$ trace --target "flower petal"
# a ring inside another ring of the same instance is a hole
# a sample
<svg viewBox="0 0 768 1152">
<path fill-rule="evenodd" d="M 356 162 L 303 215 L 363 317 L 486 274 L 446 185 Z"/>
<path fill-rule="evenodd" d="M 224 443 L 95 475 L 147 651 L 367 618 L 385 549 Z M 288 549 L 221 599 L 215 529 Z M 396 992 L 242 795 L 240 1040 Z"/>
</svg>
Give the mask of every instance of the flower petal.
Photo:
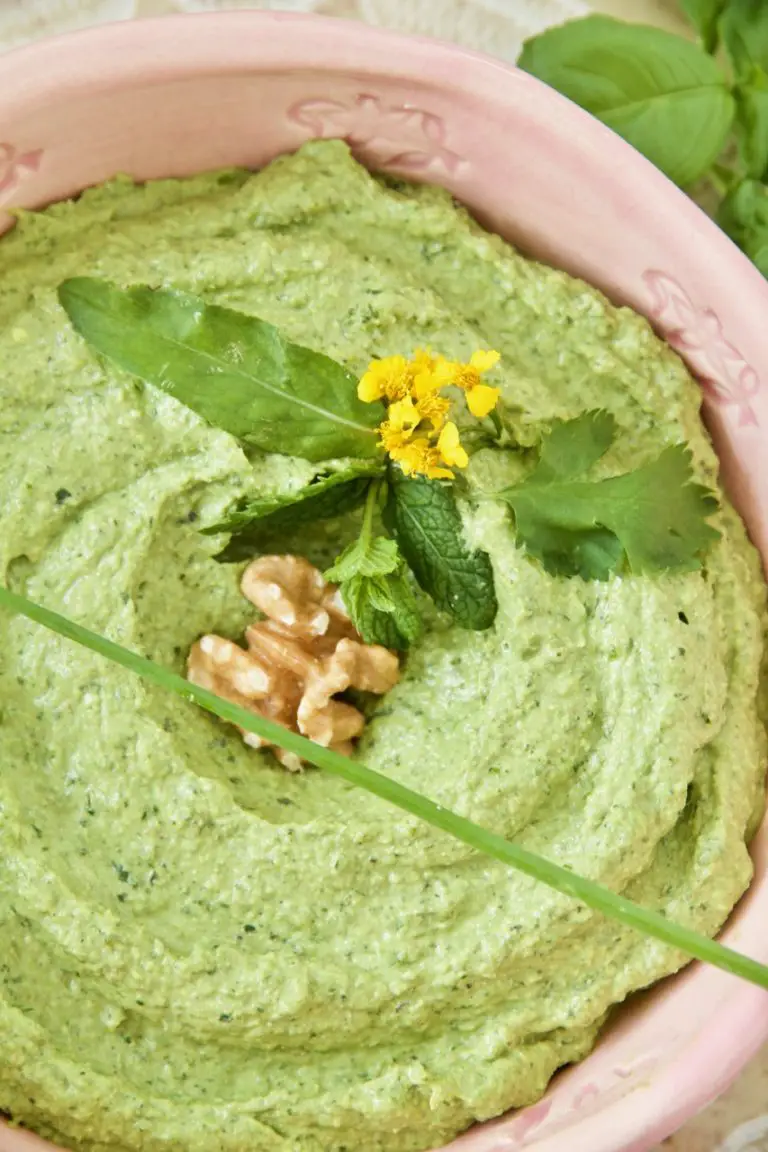
<svg viewBox="0 0 768 1152">
<path fill-rule="evenodd" d="M 411 433 L 402 431 L 401 429 L 394 428 L 387 420 L 380 425 L 379 432 L 381 445 L 391 456 L 395 457 L 396 452 L 400 451 L 406 447 L 410 441 Z"/>
<path fill-rule="evenodd" d="M 455 423 L 449 421 L 444 427 L 438 439 L 437 448 L 444 462 L 448 465 L 464 468 L 468 463 L 468 455 L 460 443 L 459 431 Z"/>
<path fill-rule="evenodd" d="M 433 432 L 437 432 L 443 427 L 451 406 L 450 401 L 443 398 L 435 393 L 418 401 L 418 409 L 422 419 L 430 422 Z"/>
<path fill-rule="evenodd" d="M 440 465 L 429 464 L 423 474 L 432 479 L 453 479 L 454 477 L 452 472 L 450 469 L 439 466 Z"/>
<path fill-rule="evenodd" d="M 382 382 L 378 375 L 368 370 L 360 379 L 357 388 L 357 393 L 360 400 L 366 403 L 372 403 L 383 398 L 383 391 Z"/>
<path fill-rule="evenodd" d="M 479 419 L 486 417 L 497 405 L 500 395 L 500 389 L 483 384 L 477 384 L 468 390 L 466 394 L 467 405 L 472 415 Z"/>
<path fill-rule="evenodd" d="M 411 369 L 408 361 L 401 354 L 372 361 L 358 384 L 358 396 L 365 402 L 386 398 L 390 401 L 397 401 L 407 394 L 411 379 Z"/>
<path fill-rule="evenodd" d="M 481 374 L 488 371 L 496 365 L 500 358 L 500 352 L 493 350 L 477 350 L 470 356 L 469 366 Z"/>
<path fill-rule="evenodd" d="M 419 409 L 411 397 L 407 396 L 403 399 L 391 404 L 388 410 L 388 421 L 393 428 L 411 432 L 419 423 L 422 417 Z"/>
</svg>

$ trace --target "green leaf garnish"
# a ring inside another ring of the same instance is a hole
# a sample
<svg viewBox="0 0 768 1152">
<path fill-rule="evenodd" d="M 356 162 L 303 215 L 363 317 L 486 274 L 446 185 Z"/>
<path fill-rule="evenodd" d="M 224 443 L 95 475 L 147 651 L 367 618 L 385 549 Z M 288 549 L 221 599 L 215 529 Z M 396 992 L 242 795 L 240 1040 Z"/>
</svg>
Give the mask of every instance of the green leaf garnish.
<svg viewBox="0 0 768 1152">
<path fill-rule="evenodd" d="M 470 846 L 474 849 L 582 903 L 606 917 L 656 939 L 689 956 L 705 962 L 768 990 L 768 967 L 671 920 L 498 835 L 355 760 L 314 743 L 285 728 L 202 689 L 169 670 L 0 585 L 0 605 L 11 613 L 21 615 L 131 671 L 149 682 L 203 708 L 222 719 L 300 757 L 320 769 L 361 788 Z"/>
<path fill-rule="evenodd" d="M 407 477 L 396 467 L 390 467 L 390 490 L 385 512 L 385 523 L 394 536 L 419 585 L 433 600 L 439 609 L 445 612 L 461 627 L 473 630 L 484 630 L 493 624 L 498 608 L 490 558 L 487 553 L 469 548 L 465 539 L 461 518 L 451 486 L 421 477 Z"/>
<path fill-rule="evenodd" d="M 266 537 L 277 532 L 291 531 L 303 525 L 339 517 L 353 510 L 363 503 L 372 479 L 381 469 L 376 461 L 352 464 L 347 468 L 317 477 L 309 484 L 295 492 L 267 499 L 244 500 L 223 520 L 202 530 L 203 534 L 233 533 L 232 539 L 216 558 L 222 562 L 234 562 L 251 557 Z"/>
<path fill-rule="evenodd" d="M 344 550 L 323 576 L 327 581 L 339 584 L 342 597 L 355 627 L 365 642 L 399 650 L 407 649 L 421 635 L 422 625 L 417 603 L 410 585 L 403 558 L 395 540 L 373 534 L 373 519 L 381 486 L 376 482 L 369 489 L 363 521 L 358 538 Z"/>
<path fill-rule="evenodd" d="M 366 643 L 383 645 L 388 648 L 400 651 L 407 649 L 420 638 L 423 628 L 420 614 L 405 566 L 402 564 L 391 573 L 379 576 L 354 576 L 342 586 L 342 595 L 353 623 Z"/>
<path fill-rule="evenodd" d="M 577 478 L 609 447 L 606 437 L 614 422 L 606 414 L 591 412 L 569 421 L 556 421 L 542 447 L 538 465 L 523 482 L 497 493 L 514 510 L 518 540 L 553 574 L 603 580 L 624 562 L 634 573 L 663 571 L 671 569 L 694 570 L 701 566 L 700 553 L 720 535 L 706 520 L 719 506 L 712 492 L 693 481 L 690 450 L 681 444 L 665 449 L 657 459 L 621 476 L 595 481 Z"/>
<path fill-rule="evenodd" d="M 540 448 L 536 474 L 540 481 L 566 479 L 588 471 L 603 456 L 613 443 L 616 432 L 616 421 L 610 413 L 604 410 L 591 410 L 583 413 L 571 420 L 554 420 Z"/>
<path fill-rule="evenodd" d="M 520 67 L 544 81 L 599 118 L 628 141 L 678 184 L 685 186 L 700 178 L 719 156 L 733 122 L 735 106 L 724 77 L 715 61 L 700 47 L 661 29 L 623 23 L 604 16 L 590 16 L 548 30 L 527 42 L 518 61 Z"/>
<path fill-rule="evenodd" d="M 59 299 L 76 331 L 98 352 L 120 368 L 161 389 L 206 419 L 244 442 L 267 451 L 318 461 L 344 457 L 365 458 L 380 455 L 375 432 L 378 413 L 357 398 L 355 377 L 331 358 L 289 341 L 272 325 L 249 315 L 206 302 L 200 298 L 171 290 L 136 287 L 124 290 L 99 279 L 83 277 L 66 280 L 59 288 Z"/>
<path fill-rule="evenodd" d="M 358 576 L 372 577 L 390 575 L 404 562 L 395 541 L 384 536 L 372 537 L 369 529 L 366 533 L 365 528 L 360 536 L 341 553 L 332 566 L 324 574 L 325 580 L 336 583 L 342 583 Z"/>
</svg>

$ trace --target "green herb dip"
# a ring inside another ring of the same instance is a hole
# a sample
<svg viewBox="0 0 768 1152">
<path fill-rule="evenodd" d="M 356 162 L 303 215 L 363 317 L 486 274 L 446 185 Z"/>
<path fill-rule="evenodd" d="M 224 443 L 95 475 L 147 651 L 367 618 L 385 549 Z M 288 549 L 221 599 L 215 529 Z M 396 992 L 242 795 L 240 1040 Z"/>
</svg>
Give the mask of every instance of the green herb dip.
<svg viewBox="0 0 768 1152">
<path fill-rule="evenodd" d="M 319 771 L 292 777 L 212 717 L 24 620 L 0 617 L 0 1109 L 70 1149 L 106 1152 L 406 1152 L 437 1147 L 475 1121 L 536 1100 L 557 1068 L 588 1053 L 611 1006 L 682 965 L 680 954 L 602 918 Z M 666 445 L 689 440 L 699 480 L 716 484 L 717 462 L 699 418 L 700 393 L 676 355 L 657 340 L 646 322 L 578 281 L 524 259 L 478 226 L 439 189 L 380 183 L 355 163 L 340 142 L 313 143 L 255 175 L 238 171 L 135 186 L 125 178 L 21 220 L 0 246 L 0 580 L 181 672 L 189 646 L 206 630 L 238 638 L 251 611 L 238 592 L 239 567 L 213 561 L 227 538 L 200 535 L 241 496 L 299 488 L 318 468 L 303 461 L 252 454 L 169 397 L 102 365 L 70 327 L 55 295 L 60 281 L 79 274 L 182 288 L 262 317 L 360 373 L 371 358 L 424 346 L 463 360 L 478 346 L 501 350 L 500 382 L 523 443 L 535 445 L 550 420 L 604 406 L 620 429 L 597 474 L 613 474 L 652 459 Z M 500 611 L 492 630 L 464 632 L 433 616 L 396 689 L 376 704 L 358 754 L 369 764 L 500 833 L 706 933 L 715 933 L 751 880 L 748 840 L 761 813 L 766 744 L 759 702 L 765 592 L 757 557 L 728 502 L 717 519 L 723 535 L 699 572 L 596 582 L 551 577 L 517 548 L 506 508 L 474 497 L 461 502 L 467 538 L 492 556 Z M 515 480 L 531 462 L 498 450 L 483 450 L 470 463 L 470 492 Z M 343 522 L 273 543 L 324 563 L 351 537 L 355 525 Z"/>
</svg>

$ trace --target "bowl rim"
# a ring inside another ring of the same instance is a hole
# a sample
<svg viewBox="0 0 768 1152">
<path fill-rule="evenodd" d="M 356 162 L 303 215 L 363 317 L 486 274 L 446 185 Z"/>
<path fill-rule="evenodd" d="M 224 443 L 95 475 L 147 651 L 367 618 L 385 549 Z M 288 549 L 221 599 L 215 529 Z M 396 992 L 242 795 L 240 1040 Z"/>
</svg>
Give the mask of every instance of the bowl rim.
<svg viewBox="0 0 768 1152">
<path fill-rule="evenodd" d="M 768 311 L 768 283 L 735 244 L 688 197 L 634 149 L 589 114 L 558 93 L 504 61 L 447 41 L 407 35 L 342 18 L 280 11 L 240 10 L 209 13 L 187 13 L 111 22 L 20 46 L 0 56 L 0 100 L 5 118 L 75 94 L 81 98 L 161 77 L 163 81 L 224 75 L 295 70 L 396 78 L 518 108 L 522 100 L 537 124 L 556 119 L 561 132 L 573 131 L 590 144 L 590 164 L 598 153 L 607 153 L 616 181 L 628 188 L 641 182 L 645 202 L 644 217 L 673 213 L 691 233 L 705 233 L 708 252 L 722 265 L 724 281 L 735 277 L 751 291 L 755 326 Z M 524 1146 L 536 1152 L 563 1152 L 564 1144 L 597 1152 L 642 1152 L 671 1133 L 726 1088 L 768 1037 L 768 1002 L 764 991 L 739 980 L 732 994 L 697 1031 L 688 1037 L 651 1079 L 626 1095 L 542 1138 L 509 1144 L 501 1132 L 497 1151 Z M 80 67 L 73 71 L 70 55 L 76 48 Z M 623 1116 L 629 1098 L 635 1105 Z"/>
</svg>

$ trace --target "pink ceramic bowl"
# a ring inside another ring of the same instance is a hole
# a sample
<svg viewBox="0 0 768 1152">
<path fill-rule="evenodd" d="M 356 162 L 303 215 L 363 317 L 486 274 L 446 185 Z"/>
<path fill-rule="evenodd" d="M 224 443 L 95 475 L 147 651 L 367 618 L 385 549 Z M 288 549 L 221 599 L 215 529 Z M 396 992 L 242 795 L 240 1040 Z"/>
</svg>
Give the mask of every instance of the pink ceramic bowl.
<svg viewBox="0 0 768 1152">
<path fill-rule="evenodd" d="M 345 22 L 263 13 L 228 13 L 112 25 L 11 53 L 0 60 L 0 228 L 12 225 L 5 208 L 46 205 L 122 171 L 141 179 L 192 173 L 226 165 L 257 166 L 313 136 L 343 136 L 369 166 L 444 185 L 492 228 L 532 253 L 586 279 L 652 319 L 701 380 L 704 404 L 730 490 L 768 562 L 768 461 L 763 430 L 768 427 L 768 283 L 684 195 L 610 131 L 538 82 L 495 61 L 450 46 L 407 38 Z M 539 1152 L 640 1152 L 664 1137 L 723 1090 L 768 1036 L 768 993 L 698 965 L 633 1002 L 587 1061 L 560 1076 L 542 1103 L 465 1135 L 451 1146 L 452 1152 L 500 1152 L 524 1147 Z M 768 963 L 768 825 L 755 841 L 756 880 L 723 935 L 728 944 Z M 32 1152 L 49 1146 L 27 1134 L 0 1128 L 1 1152 Z"/>
</svg>

